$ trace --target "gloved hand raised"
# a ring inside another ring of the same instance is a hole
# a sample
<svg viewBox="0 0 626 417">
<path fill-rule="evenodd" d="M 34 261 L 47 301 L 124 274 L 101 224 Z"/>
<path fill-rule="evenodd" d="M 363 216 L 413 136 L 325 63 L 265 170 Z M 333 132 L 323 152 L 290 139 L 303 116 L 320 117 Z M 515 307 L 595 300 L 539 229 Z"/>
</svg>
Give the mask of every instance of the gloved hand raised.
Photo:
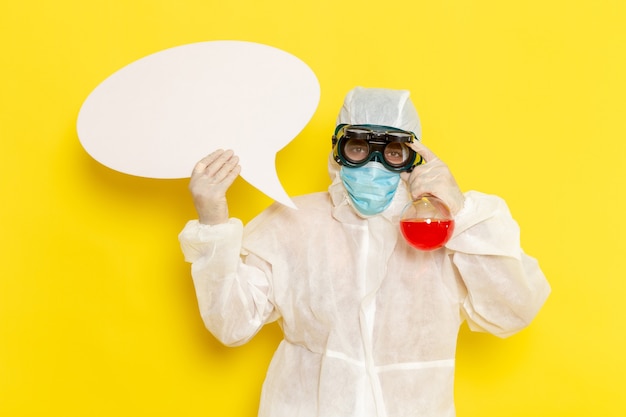
<svg viewBox="0 0 626 417">
<path fill-rule="evenodd" d="M 408 183 L 411 196 L 414 200 L 422 194 L 430 194 L 442 200 L 449 208 L 452 214 L 455 215 L 461 210 L 464 204 L 465 198 L 452 174 L 446 164 L 437 157 L 433 152 L 420 142 L 413 142 L 408 145 L 425 159 L 425 163 L 415 167 L 411 173 L 403 172 L 400 177 Z"/>
<path fill-rule="evenodd" d="M 195 166 L 192 173 L 189 185 L 189 189 L 193 197 L 193 202 L 199 217 L 199 222 L 203 224 L 212 225 L 224 223 L 228 221 L 229 215 L 226 197 L 226 192 L 240 173 L 241 168 L 238 164 L 239 158 L 230 150 L 225 151 L 221 150 L 217 150 L 199 161 Z"/>
</svg>

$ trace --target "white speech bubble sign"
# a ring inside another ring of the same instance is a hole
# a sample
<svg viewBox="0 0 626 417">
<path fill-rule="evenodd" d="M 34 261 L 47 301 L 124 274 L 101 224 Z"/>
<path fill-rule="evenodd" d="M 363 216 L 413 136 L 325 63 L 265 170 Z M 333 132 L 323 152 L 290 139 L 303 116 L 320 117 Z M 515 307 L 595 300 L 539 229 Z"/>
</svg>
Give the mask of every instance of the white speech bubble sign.
<svg viewBox="0 0 626 417">
<path fill-rule="evenodd" d="M 78 115 L 77 130 L 80 142 L 89 155 L 107 167 L 131 175 L 152 178 L 169 179 L 189 177 L 196 162 L 215 149 L 233 149 L 240 159 L 241 176 L 252 185 L 273 199 L 289 207 L 295 206 L 279 181 L 275 166 L 276 153 L 297 136 L 311 119 L 319 103 L 320 87 L 315 74 L 303 61 L 285 51 L 262 44 L 240 41 L 213 41 L 189 44 L 157 52 L 132 63 L 114 73 L 95 88 L 83 103 Z"/>
</svg>

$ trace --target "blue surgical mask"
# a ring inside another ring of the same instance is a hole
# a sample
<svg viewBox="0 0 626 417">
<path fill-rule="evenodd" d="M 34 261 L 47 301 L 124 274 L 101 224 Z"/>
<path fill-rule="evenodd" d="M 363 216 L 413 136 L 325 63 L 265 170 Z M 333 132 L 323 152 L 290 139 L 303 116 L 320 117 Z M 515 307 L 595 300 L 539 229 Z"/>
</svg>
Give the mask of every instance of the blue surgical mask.
<svg viewBox="0 0 626 417">
<path fill-rule="evenodd" d="M 400 180 L 400 174 L 386 169 L 383 165 L 377 162 L 371 162 L 363 166 L 354 168 L 343 166 L 340 171 L 340 176 L 347 191 L 356 209 L 363 215 L 374 215 L 382 212 L 390 205 L 392 201 Z"/>
</svg>

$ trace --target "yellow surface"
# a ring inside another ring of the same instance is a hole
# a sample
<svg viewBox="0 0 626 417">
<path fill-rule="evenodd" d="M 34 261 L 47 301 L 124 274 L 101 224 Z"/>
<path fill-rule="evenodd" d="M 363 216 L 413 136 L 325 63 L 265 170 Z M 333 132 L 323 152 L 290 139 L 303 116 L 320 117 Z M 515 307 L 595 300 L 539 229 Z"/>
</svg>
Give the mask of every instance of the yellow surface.
<svg viewBox="0 0 626 417">
<path fill-rule="evenodd" d="M 126 176 L 99 165 L 82 150 L 74 130 L 77 113 L 88 93 L 114 71 L 153 52 L 192 42 L 227 39 L 255 41 L 278 47 L 303 59 L 317 74 L 323 91 L 319 108 L 306 130 L 277 157 L 281 179 L 291 196 L 327 188 L 326 161 L 335 117 L 345 93 L 355 85 L 409 89 L 423 120 L 424 142 L 450 165 L 463 189 L 475 189 L 504 196 L 521 226 L 523 248 L 539 260 L 554 289 L 551 298 L 530 328 L 506 340 L 462 330 L 459 346 L 456 394 L 459 417 L 625 416 L 626 344 L 622 306 L 626 284 L 624 267 L 626 149 L 625 145 L 626 3 L 622 0 L 437 1 L 149 0 L 4 0 L 0 6 L 0 165 L 2 241 L 0 269 L 0 416 L 253 416 L 267 364 L 280 336 L 275 325 L 264 330 L 246 347 L 222 348 L 203 327 L 198 315 L 189 272 L 178 248 L 177 233 L 194 214 L 184 180 L 160 181 Z M 269 200 L 240 179 L 229 193 L 232 214 L 246 221 L 269 204 Z"/>
</svg>

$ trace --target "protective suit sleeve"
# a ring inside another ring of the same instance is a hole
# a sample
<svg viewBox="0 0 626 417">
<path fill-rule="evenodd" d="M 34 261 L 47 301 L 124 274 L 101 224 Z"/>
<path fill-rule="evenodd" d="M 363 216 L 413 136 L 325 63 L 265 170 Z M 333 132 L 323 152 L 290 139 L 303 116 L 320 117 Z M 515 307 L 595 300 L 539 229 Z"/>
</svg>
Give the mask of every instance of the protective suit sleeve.
<svg viewBox="0 0 626 417">
<path fill-rule="evenodd" d="M 460 282 L 464 292 L 461 297 L 462 312 L 467 320 L 470 328 L 475 331 L 485 331 L 501 337 L 506 337 L 526 327 L 536 315 L 550 293 L 550 287 L 536 260 L 525 254 L 520 246 L 520 233 L 518 225 L 512 217 L 506 203 L 498 197 L 472 191 L 467 193 L 464 207 L 455 218 L 456 225 L 454 235 L 446 246 L 451 252 L 453 273 Z"/>
<path fill-rule="evenodd" d="M 264 324 L 277 319 L 277 314 L 271 301 L 271 288 L 270 283 L 271 267 L 258 258 L 250 266 L 241 255 L 243 229 L 243 223 L 237 219 L 230 219 L 228 223 L 211 226 L 200 224 L 197 220 L 189 221 L 179 235 L 179 240 L 186 261 L 192 264 L 191 271 L 201 316 L 208 330 L 226 346 L 236 346 L 246 343 L 257 333 Z"/>
</svg>

